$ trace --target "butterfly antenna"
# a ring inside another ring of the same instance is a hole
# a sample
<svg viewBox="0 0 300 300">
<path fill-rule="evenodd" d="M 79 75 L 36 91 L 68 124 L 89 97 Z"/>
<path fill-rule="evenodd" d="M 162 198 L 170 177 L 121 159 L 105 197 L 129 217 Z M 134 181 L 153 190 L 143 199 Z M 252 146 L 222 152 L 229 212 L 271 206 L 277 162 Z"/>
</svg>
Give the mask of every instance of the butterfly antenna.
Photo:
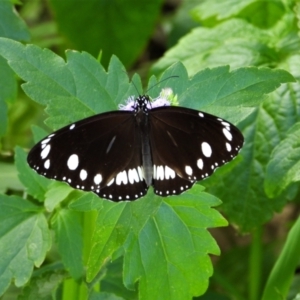
<svg viewBox="0 0 300 300">
<path fill-rule="evenodd" d="M 172 75 L 174 76 L 170 76 L 160 81 L 148 89 L 146 92 L 147 93 L 153 88 L 163 82 L 172 78 L 179 78 L 179 76 L 177 75 Z"/>
</svg>

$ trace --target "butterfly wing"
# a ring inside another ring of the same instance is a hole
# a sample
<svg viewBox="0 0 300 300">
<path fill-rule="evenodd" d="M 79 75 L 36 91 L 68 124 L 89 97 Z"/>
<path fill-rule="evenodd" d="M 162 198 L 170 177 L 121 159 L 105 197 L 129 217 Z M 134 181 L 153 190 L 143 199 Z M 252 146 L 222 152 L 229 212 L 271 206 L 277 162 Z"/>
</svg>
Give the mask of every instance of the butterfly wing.
<svg viewBox="0 0 300 300">
<path fill-rule="evenodd" d="M 142 162 L 140 140 L 140 136 L 134 116 L 132 112 L 117 111 L 96 115 L 67 126 L 49 135 L 33 147 L 28 156 L 27 160 L 30 166 L 40 174 L 48 178 L 54 179 L 67 182 L 70 186 L 87 191 L 92 191 L 102 197 L 116 201 L 135 199 L 145 194 L 148 189 L 142 175 Z"/>
<path fill-rule="evenodd" d="M 197 181 L 205 178 L 211 175 L 215 169 L 230 161 L 237 155 L 243 144 L 244 139 L 241 133 L 235 126 L 228 122 L 212 115 L 183 107 L 160 107 L 151 110 L 150 119 L 150 142 L 152 151 L 153 167 L 153 180 L 154 192 L 159 195 L 166 196 L 172 194 L 179 194 L 188 189 Z"/>
</svg>

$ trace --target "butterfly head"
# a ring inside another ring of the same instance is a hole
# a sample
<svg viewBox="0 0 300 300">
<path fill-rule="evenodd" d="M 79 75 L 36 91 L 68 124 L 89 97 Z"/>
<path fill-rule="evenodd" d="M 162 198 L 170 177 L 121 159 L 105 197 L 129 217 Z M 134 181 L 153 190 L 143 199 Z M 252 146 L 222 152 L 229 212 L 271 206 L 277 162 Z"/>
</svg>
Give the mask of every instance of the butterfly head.
<svg viewBox="0 0 300 300">
<path fill-rule="evenodd" d="M 151 104 L 150 97 L 147 95 L 140 95 L 135 99 L 134 112 L 137 113 L 141 111 L 146 114 L 148 114 L 149 108 L 149 104 L 151 110 Z"/>
</svg>

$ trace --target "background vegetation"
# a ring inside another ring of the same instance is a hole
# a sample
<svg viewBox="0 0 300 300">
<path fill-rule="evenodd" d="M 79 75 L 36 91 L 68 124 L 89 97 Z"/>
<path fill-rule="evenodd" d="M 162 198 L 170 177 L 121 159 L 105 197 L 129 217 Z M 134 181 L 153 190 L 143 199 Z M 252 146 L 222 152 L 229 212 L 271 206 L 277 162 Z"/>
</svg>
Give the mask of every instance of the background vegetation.
<svg viewBox="0 0 300 300">
<path fill-rule="evenodd" d="M 299 2 L 290 0 L 256 1 L 252 0 L 190 1 L 177 2 L 156 0 L 152 1 L 51 0 L 47 1 L 30 0 L 17 3 L 7 0 L 0 0 L 0 168 L 0 299 L 201 299 L 299 299 L 300 288 L 298 272 L 300 243 L 299 197 L 300 117 L 300 73 Z M 162 199 L 149 192 L 147 197 L 132 203 L 113 203 L 100 199 L 92 194 L 75 191 L 64 184 L 48 180 L 34 173 L 26 164 L 26 153 L 33 144 L 49 132 L 69 123 L 96 113 L 114 109 L 136 91 L 128 79 L 125 69 L 129 72 L 140 91 L 171 75 L 179 75 L 180 80 L 161 83 L 151 90 L 150 95 L 155 98 L 163 86 L 172 87 L 181 105 L 209 112 L 230 120 L 242 130 L 245 137 L 245 145 L 238 158 L 181 196 Z"/>
</svg>

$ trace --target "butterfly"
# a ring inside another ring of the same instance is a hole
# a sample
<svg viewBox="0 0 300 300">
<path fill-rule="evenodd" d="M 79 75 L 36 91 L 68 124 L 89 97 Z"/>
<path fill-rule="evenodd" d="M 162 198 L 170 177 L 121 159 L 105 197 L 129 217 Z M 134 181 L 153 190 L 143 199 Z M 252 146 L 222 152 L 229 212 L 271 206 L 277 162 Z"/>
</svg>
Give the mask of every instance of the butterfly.
<svg viewBox="0 0 300 300">
<path fill-rule="evenodd" d="M 146 95 L 140 95 L 135 100 L 131 99 L 121 110 L 107 112 L 89 117 L 62 128 L 44 138 L 33 147 L 29 153 L 27 160 L 29 165 L 38 173 L 48 178 L 66 182 L 75 189 L 93 192 L 99 196 L 114 201 L 134 200 L 146 195 L 149 187 L 153 186 L 155 194 L 163 197 L 180 194 L 193 186 L 195 182 L 207 178 L 219 167 L 232 160 L 238 153 L 243 145 L 244 139 L 239 129 L 229 122 L 220 118 L 204 112 L 177 106 L 171 106 L 167 98 L 162 96 L 153 101 Z"/>
</svg>

